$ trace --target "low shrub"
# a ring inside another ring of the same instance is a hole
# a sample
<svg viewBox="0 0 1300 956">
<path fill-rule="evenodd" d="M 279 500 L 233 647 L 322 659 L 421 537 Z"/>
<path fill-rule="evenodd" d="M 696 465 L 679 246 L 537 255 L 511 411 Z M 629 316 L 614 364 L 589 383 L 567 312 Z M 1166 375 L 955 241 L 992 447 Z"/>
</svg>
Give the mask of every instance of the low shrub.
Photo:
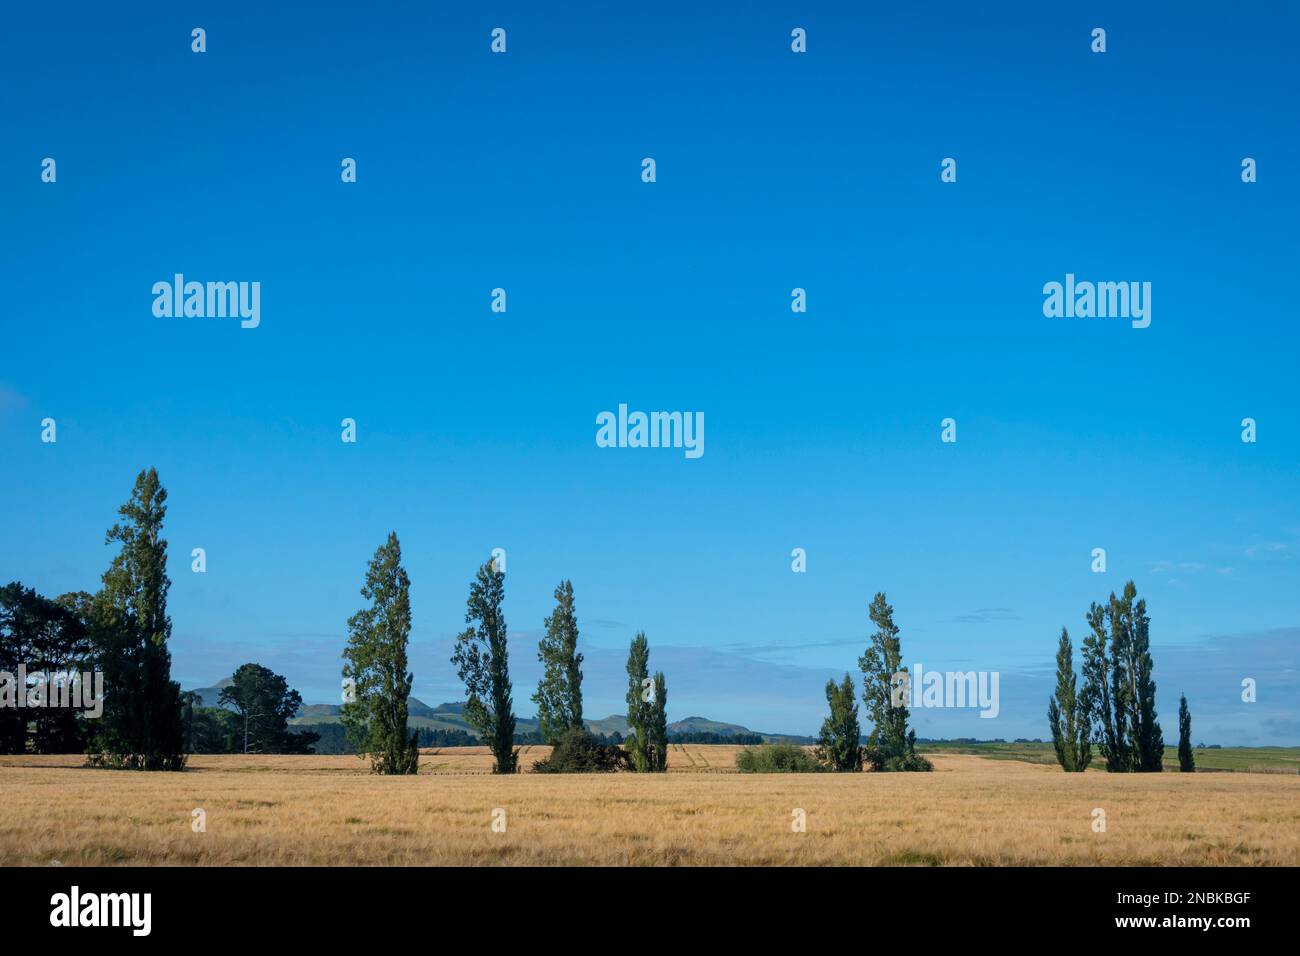
<svg viewBox="0 0 1300 956">
<path fill-rule="evenodd" d="M 813 773 L 825 771 L 825 767 L 812 755 L 803 748 L 793 744 L 768 744 L 742 750 L 736 757 L 736 768 L 743 773 Z"/>
<path fill-rule="evenodd" d="M 538 773 L 589 773 L 612 772 L 632 769 L 631 756 L 619 746 L 604 744 L 585 729 L 573 728 L 563 734 L 548 757 L 534 765 L 533 770 Z"/>
<path fill-rule="evenodd" d="M 899 753 L 890 753 L 881 748 L 866 746 L 862 750 L 864 762 L 874 772 L 926 772 L 934 770 L 930 761 L 909 749 Z"/>
</svg>

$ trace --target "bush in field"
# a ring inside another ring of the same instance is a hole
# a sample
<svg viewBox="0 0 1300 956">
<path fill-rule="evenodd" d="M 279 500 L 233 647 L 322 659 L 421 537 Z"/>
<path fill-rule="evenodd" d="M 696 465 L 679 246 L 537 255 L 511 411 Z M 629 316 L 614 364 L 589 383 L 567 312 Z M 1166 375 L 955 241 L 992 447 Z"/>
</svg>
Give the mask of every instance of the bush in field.
<svg viewBox="0 0 1300 956">
<path fill-rule="evenodd" d="M 560 736 L 551 754 L 543 760 L 535 764 L 533 770 L 538 773 L 598 773 L 634 769 L 630 755 L 619 746 L 602 744 L 594 735 L 581 728 L 570 728 Z"/>
<path fill-rule="evenodd" d="M 811 754 L 801 747 L 793 744 L 768 744 L 753 748 L 747 748 L 736 755 L 736 768 L 743 773 L 812 773 L 821 772 L 826 768 Z"/>
<path fill-rule="evenodd" d="M 930 761 L 910 750 L 902 753 L 895 753 L 881 748 L 868 745 L 863 748 L 863 759 L 873 772 L 933 771 L 933 766 Z"/>
</svg>

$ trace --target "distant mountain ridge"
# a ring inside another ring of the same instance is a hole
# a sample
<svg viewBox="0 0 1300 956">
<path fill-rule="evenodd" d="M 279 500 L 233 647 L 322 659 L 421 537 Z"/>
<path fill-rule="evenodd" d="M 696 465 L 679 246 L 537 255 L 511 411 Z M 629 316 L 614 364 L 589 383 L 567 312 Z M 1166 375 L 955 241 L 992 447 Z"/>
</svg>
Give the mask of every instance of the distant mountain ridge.
<svg viewBox="0 0 1300 956">
<path fill-rule="evenodd" d="M 463 716 L 464 702 L 445 702 L 432 707 L 412 695 L 408 700 L 408 726 L 412 728 L 427 728 L 433 730 L 461 730 L 471 734 L 475 733 Z M 670 735 L 696 733 L 716 733 L 723 737 L 758 734 L 767 742 L 785 742 L 808 743 L 813 739 L 797 735 L 775 734 L 752 730 L 742 725 L 717 721 L 701 716 L 690 716 L 667 725 Z M 341 704 L 304 704 L 290 724 L 294 725 L 331 724 L 340 722 Z M 629 729 L 624 715 L 610 715 L 603 718 L 583 721 L 591 732 L 609 736 L 616 732 L 625 737 Z M 232 683 L 228 678 L 211 686 L 195 689 L 204 707 L 218 707 L 220 690 Z M 517 730 L 521 733 L 538 732 L 539 726 L 536 717 L 521 717 L 517 718 Z"/>
</svg>

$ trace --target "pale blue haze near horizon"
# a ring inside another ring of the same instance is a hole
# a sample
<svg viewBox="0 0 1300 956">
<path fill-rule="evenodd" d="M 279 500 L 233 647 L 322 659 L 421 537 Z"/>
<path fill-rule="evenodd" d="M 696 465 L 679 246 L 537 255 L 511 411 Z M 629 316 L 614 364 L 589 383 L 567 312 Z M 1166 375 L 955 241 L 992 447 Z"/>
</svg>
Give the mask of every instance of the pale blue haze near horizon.
<svg viewBox="0 0 1300 956">
<path fill-rule="evenodd" d="M 505 547 L 516 712 L 532 715 L 537 637 L 560 578 L 573 579 L 587 664 L 587 716 L 623 712 L 626 644 L 642 628 L 668 681 L 670 719 L 699 714 L 769 732 L 817 733 L 827 678 L 857 672 L 872 594 L 884 590 L 895 608 L 906 664 L 1001 673 L 1001 712 L 915 710 L 919 736 L 1043 737 L 1059 628 L 1082 640 L 1087 608 L 1132 577 L 1147 600 L 1165 740 L 1176 741 L 1178 693 L 1190 698 L 1196 742 L 1300 745 L 1300 482 L 1297 475 L 1297 37 L 1300 8 L 1282 4 L 930 4 L 921 9 L 767 3 L 622 9 L 583 3 L 549 14 L 530 5 L 314 4 L 273 11 L 257 3 L 27 6 L 7 11 L 0 39 L 0 260 L 7 303 L 0 383 L 0 574 L 50 593 L 95 588 L 111 556 L 102 539 L 140 468 L 156 466 L 169 492 L 174 675 L 186 687 L 209 685 L 250 660 L 283 672 L 308 701 L 337 701 L 341 648 L 370 554 L 395 529 L 412 579 L 414 694 L 430 704 L 463 698 L 448 658 L 475 566 Z M 595 447 L 595 415 L 618 408 L 704 412 L 706 453 Z M 153 317 L 151 286 L 178 273 L 199 281 L 260 281 L 262 322 Z M 1152 323 L 1043 317 L 1043 284 L 1079 279 L 1152 282 Z M 489 31 L 508 30 L 508 53 L 491 55 Z M 207 549 L 207 574 L 189 572 L 192 547 Z M 789 51 L 794 26 L 808 30 L 808 54 Z M 357 159 L 358 182 L 340 183 L 341 158 Z M 342 418 L 358 421 L 358 444 L 339 441 Z M 58 444 L 40 443 L 44 417 L 58 420 Z M 942 158 L 958 160 L 958 182 L 940 183 Z M 792 288 L 807 289 L 808 313 L 790 312 Z M 957 419 L 957 444 L 939 442 L 944 417 Z M 1106 54 L 1088 50 L 1095 26 L 1108 30 Z M 488 310 L 496 286 L 508 290 L 508 313 Z M 207 53 L 189 51 L 194 26 L 207 29 Z M 1240 181 L 1245 156 L 1258 160 L 1259 182 Z M 1258 680 L 1258 703 L 1240 701 L 1244 677 Z M 794 547 L 807 549 L 807 574 L 790 572 Z M 58 160 L 57 183 L 39 180 L 45 156 Z M 1095 547 L 1107 549 L 1107 573 L 1089 571 Z M 1258 442 L 1240 441 L 1244 417 L 1258 421 Z M 656 158 L 658 182 L 640 182 L 645 156 Z"/>
</svg>

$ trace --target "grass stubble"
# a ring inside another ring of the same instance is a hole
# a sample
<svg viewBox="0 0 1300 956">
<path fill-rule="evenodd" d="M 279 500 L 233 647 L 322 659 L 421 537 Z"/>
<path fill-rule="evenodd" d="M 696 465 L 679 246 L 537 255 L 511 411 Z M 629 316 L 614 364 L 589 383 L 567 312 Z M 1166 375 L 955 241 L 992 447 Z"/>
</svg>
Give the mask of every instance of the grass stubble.
<svg viewBox="0 0 1300 956">
<path fill-rule="evenodd" d="M 352 756 L 195 756 L 185 774 L 88 770 L 80 757 L 0 757 L 0 865 L 1194 865 L 1263 866 L 1300 864 L 1300 776 L 1238 773 L 1118 775 L 1066 774 L 1045 765 L 959 754 L 934 754 L 934 774 L 739 774 L 730 772 L 738 746 L 674 745 L 667 775 L 492 775 L 485 747 L 424 750 L 417 777 L 377 777 L 366 773 L 367 764 Z M 547 752 L 531 746 L 520 757 L 525 769 Z M 205 833 L 192 831 L 192 809 L 205 810 Z M 1094 808 L 1105 810 L 1106 832 L 1093 832 Z M 796 808 L 806 812 L 806 832 L 791 829 Z M 505 833 L 492 830 L 495 809 L 505 810 Z"/>
</svg>

